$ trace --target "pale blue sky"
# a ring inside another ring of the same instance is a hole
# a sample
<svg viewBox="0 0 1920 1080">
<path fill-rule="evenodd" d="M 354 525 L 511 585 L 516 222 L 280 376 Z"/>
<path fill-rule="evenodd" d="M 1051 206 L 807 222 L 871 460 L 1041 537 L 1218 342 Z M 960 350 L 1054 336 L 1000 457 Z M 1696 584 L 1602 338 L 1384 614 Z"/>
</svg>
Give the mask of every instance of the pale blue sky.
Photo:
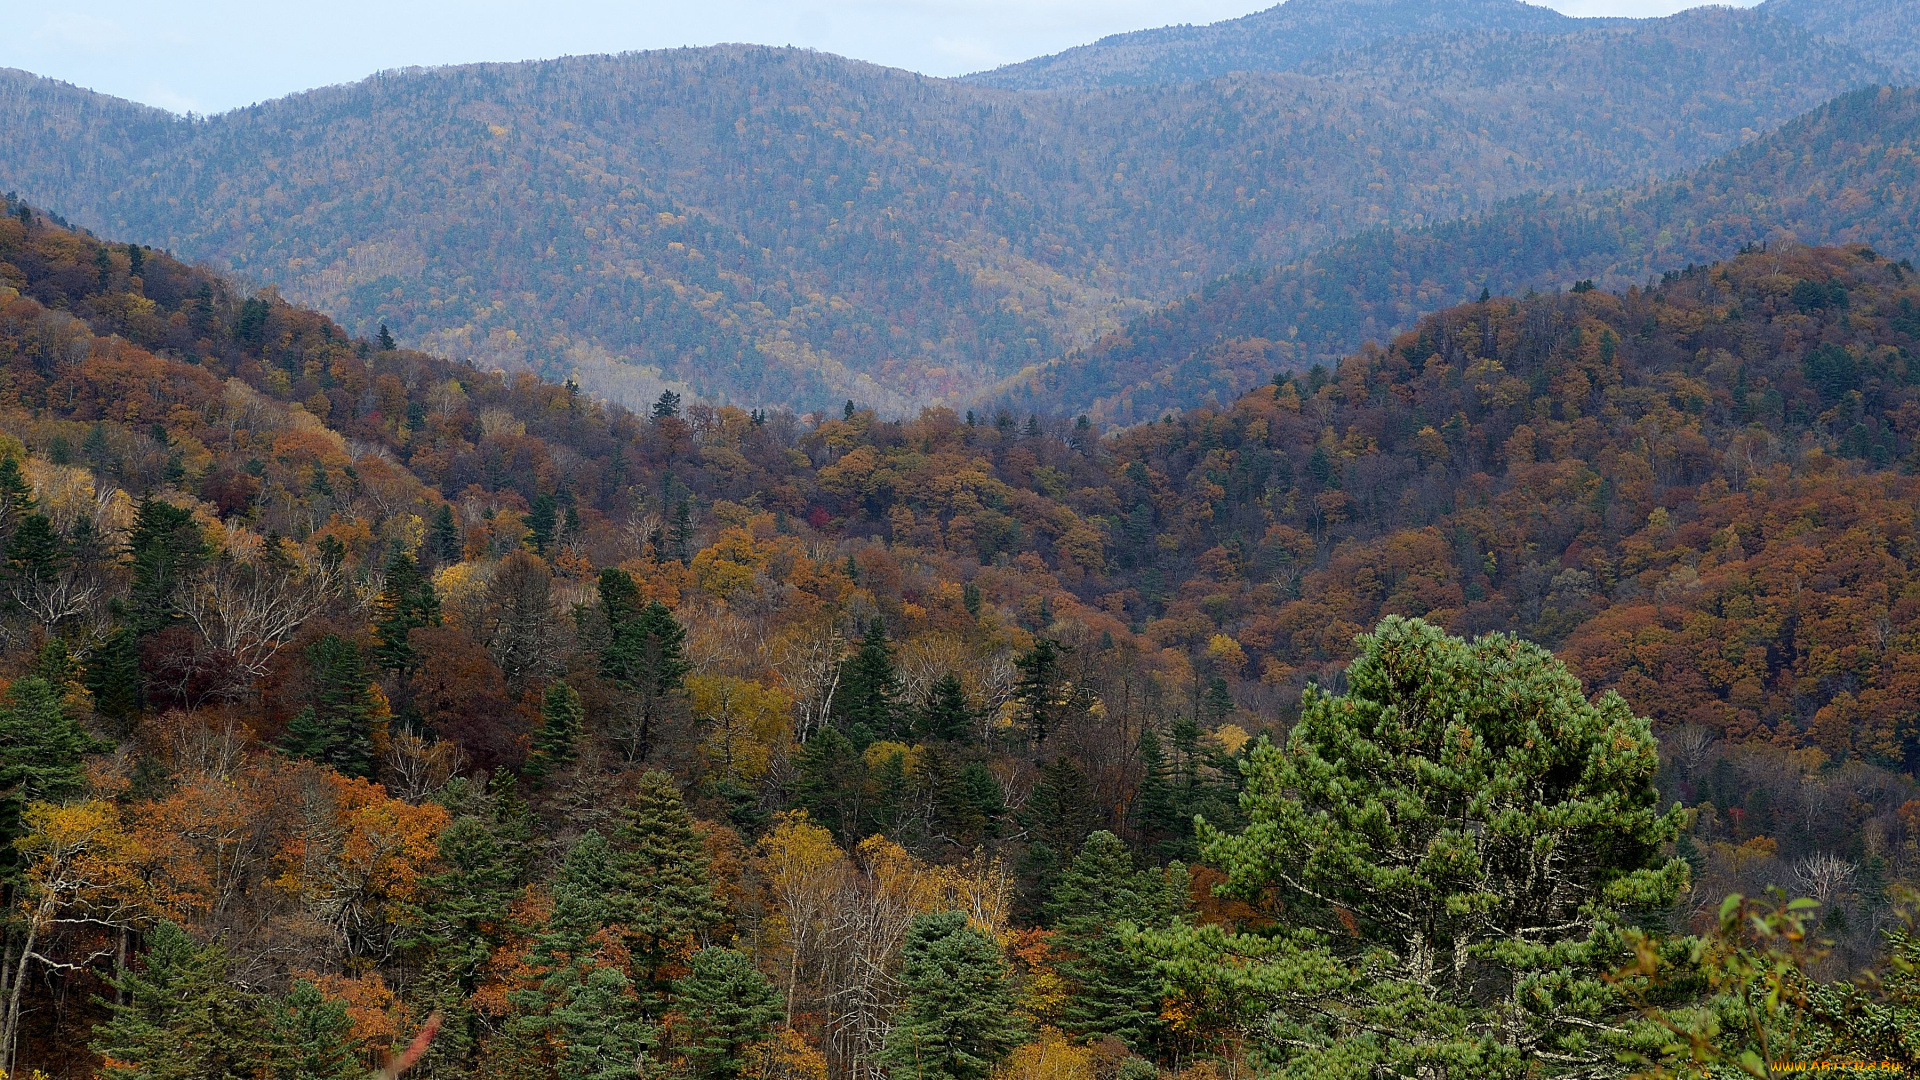
<svg viewBox="0 0 1920 1080">
<path fill-rule="evenodd" d="M 1113 33 L 1181 22 L 1206 23 L 1269 7 L 1275 0 L 685 0 L 675 3 L 590 0 L 332 0 L 323 3 L 247 0 L 54 0 L 11 15 L 0 39 L 0 67 L 15 67 L 178 111 L 215 112 L 317 86 L 356 80 L 379 70 L 401 66 L 526 59 L 737 41 L 809 47 L 935 75 L 954 75 L 1048 53 Z M 1576 15 L 1664 15 L 1695 4 L 1690 0 L 1549 0 L 1549 6 Z"/>
</svg>

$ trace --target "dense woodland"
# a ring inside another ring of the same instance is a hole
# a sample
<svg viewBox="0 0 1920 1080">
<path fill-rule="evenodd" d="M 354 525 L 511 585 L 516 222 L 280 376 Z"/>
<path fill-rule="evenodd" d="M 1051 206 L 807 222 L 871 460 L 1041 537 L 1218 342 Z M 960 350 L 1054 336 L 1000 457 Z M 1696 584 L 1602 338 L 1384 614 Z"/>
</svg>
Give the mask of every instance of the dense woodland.
<svg viewBox="0 0 1920 1080">
<path fill-rule="evenodd" d="M 1218 401 L 1229 400 L 1265 380 L 1275 368 L 1331 364 L 1369 340 L 1387 340 L 1434 310 L 1492 292 L 1548 291 L 1586 280 L 1614 289 L 1645 282 L 1669 270 L 1716 261 L 1746 246 L 1776 238 L 1863 243 L 1902 257 L 1914 255 L 1920 210 L 1907 195 L 1918 183 L 1915 152 L 1920 148 L 1920 92 L 1879 86 L 1843 96 L 1687 176 L 1632 190 L 1523 196 L 1483 214 L 1418 230 L 1374 229 L 1282 266 L 1249 268 L 1222 278 L 1190 297 L 1134 319 L 1126 329 L 1020 376 L 1004 397 L 1019 407 L 1047 412 L 1072 408 L 1114 425 L 1136 423 L 1194 402 L 1195 388 L 1208 387 Z"/>
<path fill-rule="evenodd" d="M 1920 877 L 1920 648 L 1920 279 L 1869 248 L 1768 247 L 1640 289 L 1488 299 L 1435 314 L 1390 344 L 1274 380 L 1228 404 L 1105 435 L 1089 422 L 932 410 L 890 421 L 855 402 L 809 416 L 687 404 L 666 393 L 643 415 L 525 374 L 506 377 L 392 346 L 144 247 L 99 241 L 12 200 L 0 222 L 0 474 L 5 698 L 0 713 L 6 938 L 0 1033 L 15 1064 L 61 1077 L 347 1077 L 379 1064 L 433 1012 L 445 1021 L 419 1069 L 432 1076 L 1136 1080 L 1438 1068 L 1447 1075 L 1623 1072 L 1623 1058 L 1805 1051 L 1912 1056 L 1912 981 L 1831 982 L 1901 950 L 1902 889 Z M 1820 900 L 1817 910 L 1733 904 L 1772 885 Z M 1541 836 L 1560 846 L 1545 878 L 1513 861 Z M 1775 1002 L 1756 1029 L 1740 1008 Z"/>
<path fill-rule="evenodd" d="M 891 417 L 934 403 L 962 408 L 1005 378 L 1060 355 L 1251 262 L 1284 262 L 1366 229 L 1444 223 L 1526 192 L 1636 185 L 1696 167 L 1838 94 L 1891 80 L 1891 70 L 1848 47 L 1752 12 L 1720 9 L 1513 41 L 1495 29 L 1410 52 L 1386 46 L 1316 61 L 1314 73 L 1237 74 L 1206 82 L 1077 93 L 1012 91 L 913 75 L 804 51 L 730 47 L 393 72 L 201 119 L 182 119 L 20 73 L 0 75 L 0 185 L 102 233 L 213 261 L 339 316 L 362 338 L 386 324 L 399 341 L 483 366 L 531 371 L 643 409 L 664 389 L 747 408 L 831 409 L 848 396 Z"/>
</svg>

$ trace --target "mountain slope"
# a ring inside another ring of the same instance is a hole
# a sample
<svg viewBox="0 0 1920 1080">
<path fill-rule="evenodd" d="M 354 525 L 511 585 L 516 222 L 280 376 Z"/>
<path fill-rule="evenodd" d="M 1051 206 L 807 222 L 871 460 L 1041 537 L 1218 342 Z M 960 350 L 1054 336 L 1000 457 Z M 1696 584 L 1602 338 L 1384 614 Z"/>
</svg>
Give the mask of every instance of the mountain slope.
<svg viewBox="0 0 1920 1080">
<path fill-rule="evenodd" d="M 1181 25 L 1116 35 L 1059 53 L 967 76 L 964 81 L 1013 89 L 1085 89 L 1201 81 L 1236 72 L 1275 72 L 1295 70 L 1310 60 L 1330 54 L 1365 47 L 1390 38 L 1452 30 L 1497 30 L 1566 33 L 1590 23 L 1515 0 L 1289 0 L 1272 8 L 1236 19 L 1203 26 Z"/>
<path fill-rule="evenodd" d="M 848 396 L 890 411 L 969 399 L 1014 373 L 1121 328 L 1125 319 L 1252 261 L 1283 262 L 1362 230 L 1449 221 L 1525 191 L 1633 184 L 1684 170 L 1847 89 L 1885 79 L 1883 68 L 1749 12 L 1713 11 L 1526 40 L 1462 38 L 1417 57 L 1385 48 L 1319 74 L 1250 75 L 1168 87 L 1041 96 L 948 82 L 797 51 L 736 47 L 390 73 L 198 121 L 159 121 L 102 99 L 0 114 L 0 189 L 13 188 L 89 226 L 212 261 L 337 316 L 359 334 L 386 322 L 402 340 L 491 366 L 532 369 L 631 402 L 648 402 L 664 386 L 749 405 L 833 406 Z M 14 96 L 47 90 L 15 75 Z"/>
<path fill-rule="evenodd" d="M 1620 289 L 1688 263 L 1707 262 L 1784 234 L 1815 243 L 1863 243 L 1898 256 L 1920 256 L 1920 91 L 1880 89 L 1849 94 L 1683 179 L 1625 193 L 1527 197 L 1487 214 L 1422 230 L 1368 232 L 1282 267 L 1241 273 L 1130 325 L 1125 332 L 1020 378 L 1009 396 L 1024 407 L 1052 409 L 1093 402 L 1091 414 L 1106 422 L 1130 424 L 1218 393 L 1223 399 L 1265 380 L 1274 370 L 1331 361 L 1369 340 L 1384 341 L 1426 312 L 1475 297 L 1484 287 L 1496 293 L 1561 288 L 1586 278 Z"/>
<path fill-rule="evenodd" d="M 1906 80 L 1920 79 L 1920 6 L 1905 0 L 1767 0 L 1757 9 L 1767 15 L 1787 21 L 1845 44 L 1885 64 L 1897 68 Z"/>
</svg>

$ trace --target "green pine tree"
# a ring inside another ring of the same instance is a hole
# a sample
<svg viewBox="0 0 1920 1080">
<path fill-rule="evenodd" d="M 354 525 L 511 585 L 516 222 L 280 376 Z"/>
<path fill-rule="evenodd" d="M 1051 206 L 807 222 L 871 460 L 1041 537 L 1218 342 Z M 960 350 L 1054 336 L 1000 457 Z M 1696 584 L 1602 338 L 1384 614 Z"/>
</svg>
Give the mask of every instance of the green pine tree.
<svg viewBox="0 0 1920 1080">
<path fill-rule="evenodd" d="M 106 636 L 86 658 L 83 683 L 92 695 L 95 713 L 101 718 L 110 722 L 118 733 L 124 734 L 130 731 L 142 705 L 142 682 L 140 674 L 138 640 L 130 627 L 122 625 Z"/>
<path fill-rule="evenodd" d="M 148 951 L 139 964 L 109 982 L 123 1002 L 104 1002 L 110 1018 L 94 1030 L 93 1049 L 110 1060 L 99 1073 L 110 1080 L 252 1080 L 260 1068 L 261 1020 L 247 993 L 229 983 L 229 957 L 217 946 L 200 947 L 177 925 L 164 921 L 150 934 Z"/>
<path fill-rule="evenodd" d="M 460 561 L 463 553 L 460 533 L 450 504 L 441 503 L 429 526 L 426 545 L 429 551 L 443 564 L 452 564 Z"/>
<path fill-rule="evenodd" d="M 21 518 L 5 545 L 5 564 L 0 569 L 0 585 L 4 586 L 7 602 L 16 610 L 31 614 L 35 608 L 34 599 L 56 583 L 71 561 L 67 546 L 47 517 L 36 512 Z"/>
<path fill-rule="evenodd" d="M 1131 804 L 1131 817 L 1144 851 L 1163 852 L 1165 845 L 1176 842 L 1191 834 L 1190 822 L 1184 822 L 1168 779 L 1168 766 L 1159 736 L 1151 726 L 1143 726 L 1138 743 L 1138 757 L 1142 774 Z"/>
<path fill-rule="evenodd" d="M 876 617 L 870 622 L 859 649 L 843 663 L 840 687 L 834 698 L 834 707 L 841 724 L 859 740 L 896 735 L 900 717 L 898 701 L 901 688 L 884 622 Z"/>
<path fill-rule="evenodd" d="M 395 340 L 392 336 L 386 324 L 381 323 L 376 336 L 376 345 L 379 351 L 386 352 L 394 351 L 397 347 Z"/>
<path fill-rule="evenodd" d="M 1029 736 L 1036 746 L 1043 744 L 1049 735 L 1058 728 L 1062 710 L 1060 690 L 1065 677 L 1064 668 L 1065 649 L 1052 639 L 1040 638 L 1032 649 L 1015 659 L 1016 668 L 1022 673 L 1014 689 L 1014 697 L 1020 707 L 1022 720 Z"/>
<path fill-rule="evenodd" d="M 620 925 L 633 958 L 634 970 L 654 983 L 641 990 L 664 989 L 658 974 L 669 962 L 685 957 L 706 934 L 725 919 L 725 911 L 714 890 L 704 846 L 673 777 L 662 771 L 648 771 L 640 777 L 635 795 L 621 811 L 621 824 L 612 837 L 613 866 L 621 883 L 617 895 L 610 897 L 611 921 Z"/>
<path fill-rule="evenodd" d="M 18 459 L 10 454 L 0 460 L 0 530 L 11 529 L 23 516 L 31 511 L 35 504 L 30 483 L 26 479 Z"/>
<path fill-rule="evenodd" d="M 1636 919 L 1665 914 L 1688 877 L 1685 861 L 1667 853 L 1686 817 L 1680 805 L 1664 810 L 1654 780 L 1661 760 L 1649 724 L 1611 692 L 1589 702 L 1578 678 L 1543 648 L 1501 634 L 1465 642 L 1421 621 L 1390 617 L 1363 639 L 1340 696 L 1308 689 L 1285 749 L 1262 743 L 1245 761 L 1247 827 L 1232 835 L 1205 824 L 1199 831 L 1206 862 L 1228 873 L 1221 894 L 1257 905 L 1272 928 L 1243 937 L 1183 926 L 1144 939 L 1181 984 L 1192 978 L 1257 1026 L 1257 1045 L 1280 1077 L 1322 1076 L 1331 1057 L 1350 1075 L 1411 1075 L 1440 1062 L 1470 1062 L 1475 1076 L 1527 1076 L 1548 1060 L 1565 1075 L 1613 1070 L 1637 1010 L 1611 974 L 1631 952 L 1624 935 Z"/>
<path fill-rule="evenodd" d="M 533 735 L 531 748 L 522 773 L 536 789 L 551 775 L 564 769 L 574 761 L 577 755 L 576 744 L 584 724 L 584 712 L 578 693 L 568 683 L 557 681 L 547 689 L 543 702 L 541 726 Z"/>
<path fill-rule="evenodd" d="M 711 947 L 695 952 L 689 963 L 689 974 L 676 982 L 675 1009 L 686 1016 L 689 1031 L 684 1053 L 694 1080 L 737 1080 L 746 1064 L 742 1051 L 750 1044 L 764 1039 L 785 1010 L 782 996 L 746 956 L 730 948 Z"/>
<path fill-rule="evenodd" d="M 302 979 L 296 980 L 285 997 L 269 1008 L 267 1039 L 269 1059 L 268 1076 L 275 1080 L 360 1080 L 367 1072 L 358 1060 L 351 1036 L 352 1023 L 343 1002 L 327 1000 L 312 982 Z"/>
<path fill-rule="evenodd" d="M 0 880 L 12 879 L 21 869 L 15 845 L 22 833 L 22 819 L 28 803 L 58 800 L 76 793 L 82 788 L 84 756 L 105 750 L 69 715 L 63 705 L 60 688 L 39 675 L 19 677 L 10 688 L 7 701 L 0 708 L 0 845 Z"/>
<path fill-rule="evenodd" d="M 1069 858 L 1089 834 L 1100 825 L 1102 817 L 1093 788 L 1082 771 L 1068 756 L 1062 755 L 1040 768 L 1040 779 L 1028 801 L 1024 816 L 1029 832 L 1057 852 Z"/>
<path fill-rule="evenodd" d="M 900 979 L 906 996 L 877 1061 L 888 1067 L 893 1080 L 984 1080 L 1027 1033 L 1019 1017 L 1017 996 L 996 942 L 969 926 L 963 913 L 948 911 L 915 916 L 902 949 Z"/>
<path fill-rule="evenodd" d="M 511 906 L 522 892 L 511 845 L 501 843 L 497 800 L 485 796 L 467 801 L 463 790 L 454 797 L 464 811 L 443 830 L 436 844 L 443 871 L 424 878 L 410 921 L 415 930 L 405 942 L 419 973 L 410 988 L 409 1000 L 423 1013 L 441 1011 L 444 1023 L 419 1071 L 426 1076 L 463 1076 L 472 1074 L 472 1056 L 488 1028 L 469 1000 L 478 983 L 478 972 L 513 929 Z"/>
<path fill-rule="evenodd" d="M 927 699 L 919 712 L 917 729 L 924 738 L 954 742 L 968 741 L 971 737 L 976 714 L 957 675 L 949 671 L 933 683 L 929 690 Z"/>
<path fill-rule="evenodd" d="M 418 658 L 409 637 L 411 630 L 440 623 L 439 603 L 430 577 L 424 573 L 416 560 L 402 551 L 395 551 L 386 564 L 384 587 L 374 605 L 374 646 L 371 657 L 376 666 L 397 675 L 403 684 L 417 668 Z"/>
<path fill-rule="evenodd" d="M 829 727 L 815 733 L 795 754 L 794 763 L 797 774 L 793 790 L 793 804 L 805 810 L 815 823 L 833 832 L 842 844 L 850 846 L 866 836 L 871 804 L 867 787 L 867 768 L 859 748 L 838 730 Z"/>
<path fill-rule="evenodd" d="M 1056 946 L 1065 954 L 1058 971 L 1074 986 L 1064 1005 L 1064 1028 L 1081 1037 L 1115 1036 L 1137 1051 L 1147 1051 L 1166 1029 L 1160 1017 L 1160 977 L 1149 958 L 1128 942 L 1131 928 L 1153 928 L 1165 924 L 1184 907 L 1186 876 L 1183 869 L 1136 871 L 1126 846 L 1110 832 L 1102 831 L 1090 835 L 1073 861 L 1061 871 L 1053 887 L 1048 912 Z"/>
<path fill-rule="evenodd" d="M 629 884 L 608 841 L 598 830 L 589 830 L 571 845 L 550 885 L 554 906 L 545 931 L 536 941 L 536 957 L 549 962 L 580 955 L 585 949 L 589 939 L 615 921 L 615 908 L 622 900 L 616 895 Z"/>
<path fill-rule="evenodd" d="M 608 640 L 601 657 L 601 675 L 620 686 L 630 694 L 633 713 L 620 733 L 624 749 L 631 760 L 644 761 L 650 755 L 664 722 L 674 713 L 690 665 L 682 658 L 686 632 L 664 604 L 656 601 L 639 608 L 637 588 L 623 571 L 605 570 L 600 579 L 602 606 L 608 625 Z"/>
<path fill-rule="evenodd" d="M 554 541 L 556 528 L 560 520 L 558 499 L 551 493 L 542 493 L 533 499 L 525 521 L 530 533 L 529 538 L 536 552 L 546 553 Z"/>
<path fill-rule="evenodd" d="M 653 1041 L 652 1030 L 641 1017 L 629 979 L 612 967 L 596 967 L 582 974 L 575 966 L 549 980 L 544 990 L 554 1002 L 550 1023 L 561 1044 L 558 1074 L 566 1080 L 631 1080 L 639 1074 L 641 1052 Z"/>
<path fill-rule="evenodd" d="M 176 624 L 180 618 L 177 596 L 181 582 L 208 559 L 208 545 L 190 511 L 150 497 L 140 504 L 128 543 L 132 558 L 132 578 L 126 599 L 127 624 L 137 636 L 147 637 Z"/>
<path fill-rule="evenodd" d="M 282 745 L 291 754 L 329 765 L 346 775 L 365 778 L 373 775 L 375 730 L 386 720 L 357 644 L 330 633 L 306 648 L 311 684 L 311 702 L 289 725 Z"/>
</svg>

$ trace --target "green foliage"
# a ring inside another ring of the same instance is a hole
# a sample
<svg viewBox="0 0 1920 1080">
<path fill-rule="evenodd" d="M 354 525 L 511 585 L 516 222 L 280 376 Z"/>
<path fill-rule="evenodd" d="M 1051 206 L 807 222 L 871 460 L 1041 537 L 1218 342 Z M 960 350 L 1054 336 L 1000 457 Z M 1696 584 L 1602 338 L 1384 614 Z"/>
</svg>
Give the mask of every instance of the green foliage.
<svg viewBox="0 0 1920 1080">
<path fill-rule="evenodd" d="M 1184 868 L 1136 870 L 1126 846 L 1110 832 L 1094 832 L 1055 882 L 1048 907 L 1049 922 L 1055 933 L 1052 943 L 1065 954 L 1057 969 L 1073 986 L 1064 1006 L 1064 1027 L 1078 1037 L 1116 1036 L 1137 1051 L 1150 1051 L 1167 1030 L 1160 1014 L 1160 979 L 1150 958 L 1139 951 L 1132 929 L 1162 926 L 1185 909 L 1187 880 Z"/>
<path fill-rule="evenodd" d="M 218 946 L 201 947 L 178 925 L 163 921 L 149 935 L 148 949 L 138 965 L 110 983 L 125 999 L 124 1003 L 106 1002 L 111 1017 L 96 1030 L 93 1048 L 110 1060 L 101 1073 L 110 1080 L 251 1080 L 259 1066 L 261 1019 L 246 993 L 229 981 L 229 958 Z"/>
<path fill-rule="evenodd" d="M 1659 758 L 1648 724 L 1611 693 L 1589 703 L 1577 679 L 1541 648 L 1496 634 L 1467 643 L 1418 620 L 1390 618 L 1362 640 L 1343 695 L 1310 692 L 1286 747 L 1261 746 L 1248 759 L 1247 827 L 1235 835 L 1204 827 L 1205 858 L 1229 874 L 1222 893 L 1259 905 L 1275 920 L 1268 934 L 1232 934 L 1213 926 L 1147 935 L 1170 977 L 1191 998 L 1254 1021 L 1269 1009 L 1258 1041 L 1283 1076 L 1410 1069 L 1428 1063 L 1490 1075 L 1521 1075 L 1543 1058 L 1561 1068 L 1596 1067 L 1617 1052 L 1606 1036 L 1628 1007 L 1606 978 L 1626 950 L 1624 928 L 1637 913 L 1663 911 L 1686 881 L 1686 864 L 1661 852 L 1679 834 L 1683 811 L 1660 812 L 1652 782 Z"/>
<path fill-rule="evenodd" d="M 899 977 L 906 996 L 878 1059 L 899 1080 L 983 1080 L 1026 1035 L 1016 1008 L 1017 997 L 996 943 L 968 925 L 965 916 L 955 911 L 917 915 L 908 931 L 902 951 Z"/>
<path fill-rule="evenodd" d="M 151 497 L 141 502 L 129 540 L 132 562 L 132 579 L 127 599 L 127 624 L 137 636 L 156 634 L 178 621 L 177 592 L 183 579 L 205 562 L 208 555 L 207 544 L 190 511 Z"/>
<path fill-rule="evenodd" d="M 373 771 L 375 727 L 387 719 L 356 643 L 330 633 L 307 647 L 305 654 L 309 666 L 310 702 L 289 724 L 282 745 L 291 754 L 326 764 L 349 776 L 370 777 Z"/>
<path fill-rule="evenodd" d="M 1092 787 L 1081 768 L 1069 757 L 1061 755 L 1041 767 L 1040 778 L 1024 810 L 1023 819 L 1032 834 L 1057 852 L 1070 855 L 1092 831 L 1102 824 L 1103 815 Z"/>
<path fill-rule="evenodd" d="M 608 898 L 610 921 L 619 925 L 633 957 L 636 971 L 654 980 L 670 961 L 683 957 L 724 918 L 724 909 L 714 890 L 704 846 L 672 775 L 650 770 L 640 776 L 634 796 L 621 810 L 620 824 L 612 838 L 614 868 L 620 882 L 618 892 Z"/>
<path fill-rule="evenodd" d="M 840 688 L 833 701 L 838 720 L 857 742 L 897 735 L 901 717 L 899 682 L 884 622 L 876 617 L 869 625 L 857 651 L 843 663 Z"/>
<path fill-rule="evenodd" d="M 351 1037 L 352 1023 L 343 1002 L 327 1000 L 310 981 L 297 979 L 285 997 L 268 1010 L 266 1034 L 270 1058 L 269 1075 L 275 1080 L 359 1080 L 367 1071 L 360 1065 Z"/>
<path fill-rule="evenodd" d="M 1036 642 L 1034 647 L 1014 660 L 1020 676 L 1014 690 L 1014 696 L 1021 709 L 1021 717 L 1028 735 L 1036 745 L 1043 744 L 1051 732 L 1056 730 L 1063 714 L 1064 701 L 1062 693 L 1064 650 L 1056 640 L 1042 637 Z"/>
<path fill-rule="evenodd" d="M 609 634 L 600 662 L 602 676 L 616 683 L 631 696 L 632 714 L 619 737 L 630 759 L 644 762 L 654 748 L 662 723 L 672 715 L 690 666 L 682 656 L 686 632 L 666 606 L 657 600 L 638 608 L 638 591 L 625 573 L 611 569 L 601 573 L 600 594 Z"/>
<path fill-rule="evenodd" d="M 584 722 L 584 711 L 578 694 L 568 683 L 557 681 L 546 690 L 543 700 L 541 725 L 534 734 L 530 751 L 522 772 L 536 789 L 551 775 L 568 767 L 577 757 L 577 743 L 581 736 Z"/>
<path fill-rule="evenodd" d="M 953 742 L 968 741 L 972 736 L 976 714 L 957 675 L 949 671 L 935 681 L 929 689 L 927 699 L 919 711 L 916 726 L 919 734 L 931 739 Z"/>
<path fill-rule="evenodd" d="M 0 878 L 12 879 L 20 870 L 16 844 L 21 834 L 23 813 L 30 802 L 59 800 L 77 793 L 82 788 L 84 756 L 107 749 L 96 742 L 62 705 L 61 689 L 41 676 L 27 676 L 14 680 L 5 703 L 0 705 Z"/>
<path fill-rule="evenodd" d="M 743 954 L 728 948 L 708 947 L 694 953 L 689 962 L 689 973 L 675 984 L 675 1007 L 687 1016 L 688 1036 L 683 1051 L 695 1080 L 737 1080 L 746 1064 L 743 1051 L 749 1044 L 765 1038 L 774 1022 L 782 1016 L 784 1003 L 780 994 Z"/>
<path fill-rule="evenodd" d="M 370 654 L 375 667 L 394 673 L 404 681 L 418 667 L 418 658 L 408 635 L 415 629 L 438 624 L 440 620 L 439 603 L 430 577 L 425 574 L 416 560 L 402 551 L 395 551 L 385 564 L 385 584 L 375 603 L 373 624 L 375 644 Z"/>
</svg>

